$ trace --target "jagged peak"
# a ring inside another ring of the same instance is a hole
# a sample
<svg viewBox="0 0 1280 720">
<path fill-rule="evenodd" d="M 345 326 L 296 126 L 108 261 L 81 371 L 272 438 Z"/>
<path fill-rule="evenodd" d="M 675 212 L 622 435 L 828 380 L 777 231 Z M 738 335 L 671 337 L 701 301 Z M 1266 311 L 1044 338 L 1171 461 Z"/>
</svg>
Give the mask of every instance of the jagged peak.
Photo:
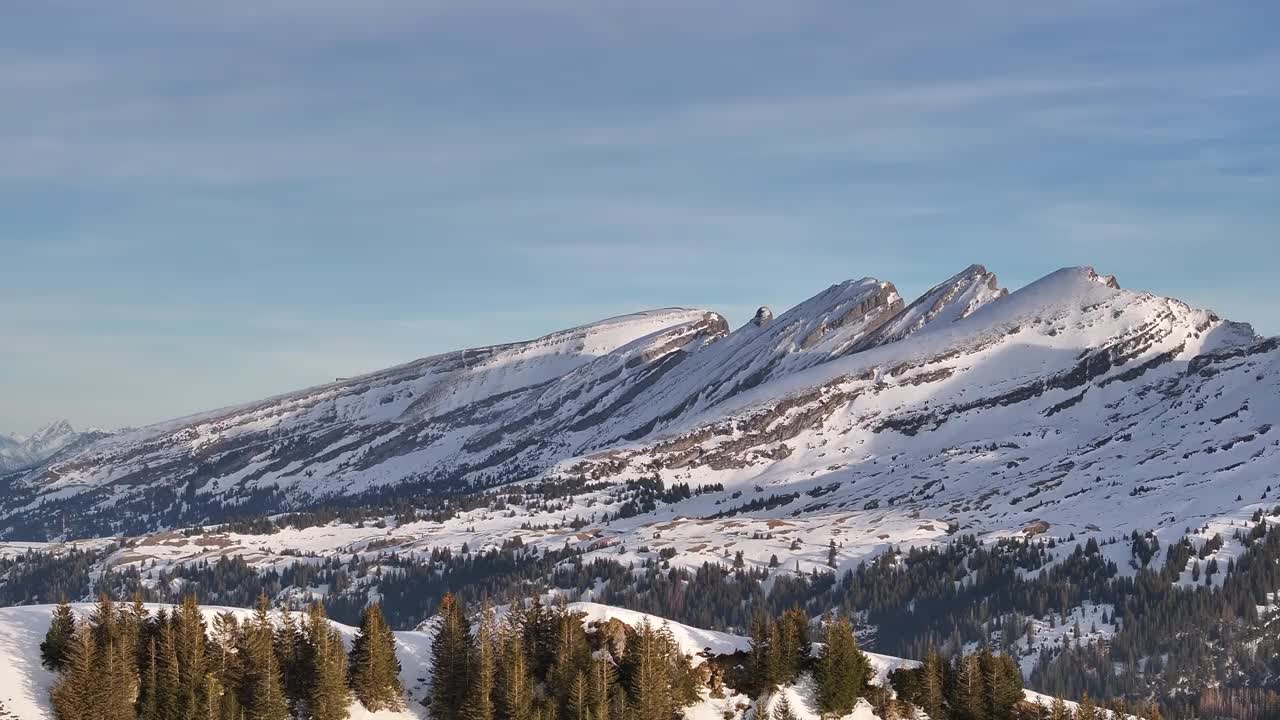
<svg viewBox="0 0 1280 720">
<path fill-rule="evenodd" d="M 898 341 L 918 332 L 932 324 L 948 324 L 967 317 L 984 305 L 1008 295 L 1007 289 L 999 287 L 996 276 L 980 264 L 973 264 L 945 281 L 931 288 L 889 320 L 851 348 L 849 352 L 856 352 Z"/>
</svg>

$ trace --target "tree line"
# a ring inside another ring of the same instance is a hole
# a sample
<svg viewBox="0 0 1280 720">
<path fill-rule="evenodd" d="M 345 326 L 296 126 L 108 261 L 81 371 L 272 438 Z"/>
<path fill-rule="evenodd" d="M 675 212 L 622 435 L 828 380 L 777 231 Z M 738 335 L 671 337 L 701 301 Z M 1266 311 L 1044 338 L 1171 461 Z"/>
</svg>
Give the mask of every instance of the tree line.
<svg viewBox="0 0 1280 720">
<path fill-rule="evenodd" d="M 920 668 L 898 668 L 890 673 L 890 683 L 903 702 L 921 709 L 936 720 L 1014 720 L 1025 715 L 1023 682 L 1020 670 L 1015 660 L 1007 654 L 996 655 L 988 645 L 976 652 L 958 655 L 949 663 L 934 649 L 927 652 Z"/>
<path fill-rule="evenodd" d="M 294 614 L 273 612 L 265 595 L 260 598 L 252 617 L 242 620 L 231 610 L 214 614 L 210 623 L 193 595 L 188 595 L 179 606 L 151 613 L 139 597 L 131 604 L 122 604 L 103 593 L 86 619 L 79 620 L 67 602 L 58 604 L 41 648 L 41 663 L 58 674 L 49 694 L 57 720 L 286 720 L 299 717 L 309 720 L 345 720 L 352 697 L 371 710 L 402 708 L 404 703 L 393 634 L 376 603 L 366 608 L 349 654 L 321 604 L 313 604 L 300 621 Z"/>
<path fill-rule="evenodd" d="M 433 720 L 670 720 L 680 709 L 696 701 L 703 683 L 666 624 L 656 625 L 646 620 L 633 627 L 610 622 L 588 635 L 581 614 L 564 607 L 549 607 L 537 600 L 513 604 L 502 621 L 487 607 L 472 621 L 461 598 L 450 593 L 441 600 L 435 622 L 440 623 L 432 645 L 433 684 L 428 702 Z"/>
</svg>

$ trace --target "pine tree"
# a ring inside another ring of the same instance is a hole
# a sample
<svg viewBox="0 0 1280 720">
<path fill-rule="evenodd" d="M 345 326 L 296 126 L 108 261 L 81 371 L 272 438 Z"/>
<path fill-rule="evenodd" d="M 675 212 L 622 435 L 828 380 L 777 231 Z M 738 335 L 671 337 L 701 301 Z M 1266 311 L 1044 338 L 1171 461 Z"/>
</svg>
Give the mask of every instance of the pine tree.
<svg viewBox="0 0 1280 720">
<path fill-rule="evenodd" d="M 1022 677 L 1017 663 L 1008 655 L 993 656 L 989 651 L 984 651 L 980 656 L 980 665 L 983 669 L 983 676 L 986 706 L 990 717 L 996 720 L 1011 720 L 1015 715 L 1017 704 L 1023 700 L 1024 696 Z"/>
<path fill-rule="evenodd" d="M 482 612 L 476 631 L 470 679 L 468 699 L 463 714 L 465 720 L 495 720 L 497 711 L 495 707 L 494 698 L 497 674 L 497 631 L 492 610 L 486 607 Z"/>
<path fill-rule="evenodd" d="M 142 669 L 146 664 L 150 641 L 154 636 L 155 629 L 150 611 L 146 607 L 142 590 L 134 592 L 133 601 L 128 612 L 128 623 L 129 635 L 133 641 L 133 650 L 137 666 Z"/>
<path fill-rule="evenodd" d="M 66 649 L 63 670 L 51 688 L 50 697 L 54 709 L 59 720 L 92 720 L 97 717 L 93 694 L 94 678 L 98 670 L 96 663 L 96 645 L 90 632 L 83 630 L 73 636 Z"/>
<path fill-rule="evenodd" d="M 589 684 L 591 715 L 594 720 L 609 720 L 610 714 L 611 697 L 615 689 L 616 681 L 616 672 L 612 664 L 608 659 L 600 658 L 593 658 L 590 669 Z"/>
<path fill-rule="evenodd" d="M 244 634 L 244 661 L 242 691 L 238 703 L 247 720 L 286 720 L 290 715 L 281 666 L 276 652 L 274 631 L 268 598 L 264 594 L 259 597 L 253 620 L 249 623 Z"/>
<path fill-rule="evenodd" d="M 349 692 L 347 684 L 347 658 L 340 635 L 329 623 L 322 604 L 315 602 L 309 609 L 305 630 L 308 651 L 310 686 L 306 704 L 312 720 L 345 720 L 349 714 Z"/>
<path fill-rule="evenodd" d="M 670 681 L 673 710 L 694 703 L 700 698 L 701 681 L 695 673 L 689 658 L 685 656 L 668 623 L 665 620 L 658 630 L 659 639 L 664 647 Z"/>
<path fill-rule="evenodd" d="M 670 720 L 676 706 L 671 691 L 671 679 L 668 666 L 667 648 L 657 631 L 646 618 L 635 629 L 635 637 L 628 642 L 626 657 L 629 679 L 628 688 L 634 720 Z"/>
<path fill-rule="evenodd" d="M 231 694 L 213 673 L 205 675 L 205 685 L 202 694 L 204 704 L 198 717 L 209 720 L 221 720 L 223 694 Z"/>
<path fill-rule="evenodd" d="M 785 682 L 792 682 L 808 661 L 810 657 L 812 643 L 809 619 L 801 608 L 791 608 L 783 613 L 780 623 L 780 637 L 784 645 L 782 661 Z"/>
<path fill-rule="evenodd" d="M 281 620 L 274 632 L 273 641 L 275 655 L 279 662 L 279 669 L 285 696 L 290 707 L 295 709 L 305 703 L 309 679 L 305 676 L 304 669 L 306 659 L 301 631 L 294 615 L 287 611 L 281 613 Z M 269 599 L 264 594 L 258 600 L 259 612 L 264 614 L 269 606 Z"/>
<path fill-rule="evenodd" d="M 930 647 L 926 654 L 923 662 L 920 689 L 920 705 L 930 718 L 941 719 L 945 697 L 945 662 L 935 648 Z"/>
<path fill-rule="evenodd" d="M 629 720 L 631 717 L 629 700 L 625 689 L 619 686 L 615 690 L 612 694 L 611 698 L 609 720 Z"/>
<path fill-rule="evenodd" d="M 781 664 L 782 648 L 779 647 L 779 630 L 777 624 L 762 612 L 758 612 L 752 620 L 748 668 L 751 680 L 755 684 L 751 691 L 767 693 L 771 691 L 782 681 Z"/>
<path fill-rule="evenodd" d="M 42 665 L 47 669 L 55 672 L 61 670 L 66 662 L 68 650 L 76 632 L 76 620 L 69 604 L 64 597 L 55 608 L 50 626 L 43 641 L 40 646 Z"/>
<path fill-rule="evenodd" d="M 147 656 L 142 682 L 138 720 L 161 720 L 158 698 L 158 661 L 156 640 L 152 637 L 148 642 Z"/>
<path fill-rule="evenodd" d="M 1049 716 L 1050 720 L 1072 720 L 1074 716 L 1072 712 L 1061 698 L 1055 698 L 1051 706 Z"/>
<path fill-rule="evenodd" d="M 120 638 L 119 625 L 119 615 L 116 610 L 115 604 L 109 594 L 104 592 L 99 594 L 97 602 L 89 617 L 89 624 L 96 649 L 102 651 Z"/>
<path fill-rule="evenodd" d="M 580 674 L 584 673 L 590 662 L 590 651 L 580 616 L 562 607 L 554 612 L 555 642 L 554 658 L 548 680 L 553 697 L 561 701 L 566 700 L 572 685 Z"/>
<path fill-rule="evenodd" d="M 956 720 L 988 720 L 983 684 L 983 678 L 978 655 L 964 655 L 957 658 L 949 695 L 949 705 L 952 717 Z"/>
<path fill-rule="evenodd" d="M 178 708 L 182 717 L 193 717 L 206 705 L 203 695 L 206 688 L 205 677 L 207 670 L 207 628 L 194 595 L 188 594 L 174 614 L 174 641 L 179 667 Z"/>
<path fill-rule="evenodd" d="M 772 720 L 798 720 L 789 701 L 788 695 L 784 692 L 780 694 L 780 698 L 774 707 L 772 714 Z"/>
<path fill-rule="evenodd" d="M 373 604 L 363 610 L 359 632 L 352 644 L 349 673 L 351 688 L 362 704 L 371 711 L 403 709 L 403 689 L 399 678 L 400 666 L 396 655 L 395 636 L 386 622 L 379 605 Z M 493 720 L 488 716 L 481 720 Z"/>
<path fill-rule="evenodd" d="M 513 615 L 513 622 L 508 625 L 503 634 L 501 660 L 499 666 L 498 717 L 502 720 L 531 720 L 531 713 L 533 693 L 533 680 L 529 671 L 529 660 L 525 645 L 525 636 L 522 628 Z"/>
<path fill-rule="evenodd" d="M 180 677 L 179 660 L 174 637 L 175 631 L 173 618 L 169 617 L 159 629 L 159 660 L 156 689 L 158 716 L 163 720 L 173 720 L 180 717 Z"/>
<path fill-rule="evenodd" d="M 579 672 L 571 683 L 567 695 L 565 720 L 592 720 L 589 686 L 585 673 Z"/>
<path fill-rule="evenodd" d="M 470 626 L 460 599 L 450 593 L 444 596 L 437 613 L 440 619 L 440 627 L 432 645 L 433 683 L 430 707 L 433 720 L 462 720 L 461 712 L 469 687 L 469 667 L 472 654 Z"/>
<path fill-rule="evenodd" d="M 238 651 L 244 643 L 239 622 L 235 614 L 228 611 L 216 615 L 213 620 L 211 638 L 209 642 L 210 662 L 210 671 L 219 683 L 219 689 L 222 693 L 234 695 L 236 690 L 242 683 L 242 658 Z"/>
<path fill-rule="evenodd" d="M 864 690 L 870 676 L 870 662 L 860 650 L 851 626 L 845 617 L 832 617 L 825 624 L 825 642 L 818 660 L 816 677 L 819 708 L 822 713 L 840 716 L 850 713 Z"/>
<path fill-rule="evenodd" d="M 1087 692 L 1083 694 L 1076 710 L 1075 716 L 1076 720 L 1101 720 L 1097 706 Z"/>
</svg>

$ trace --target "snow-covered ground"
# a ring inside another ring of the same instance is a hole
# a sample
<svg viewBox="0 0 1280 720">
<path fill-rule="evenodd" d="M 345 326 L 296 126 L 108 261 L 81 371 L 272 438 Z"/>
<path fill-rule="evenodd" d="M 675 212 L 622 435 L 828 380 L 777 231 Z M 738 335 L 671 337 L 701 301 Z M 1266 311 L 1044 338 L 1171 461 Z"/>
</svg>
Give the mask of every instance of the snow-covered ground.
<svg viewBox="0 0 1280 720">
<path fill-rule="evenodd" d="M 49 625 L 53 605 L 0 608 L 0 717 L 6 712 L 21 720 L 53 720 L 47 697 L 55 676 L 40 665 L 39 646 Z M 401 678 L 409 699 L 405 711 L 371 713 L 354 701 L 351 706 L 352 720 L 427 720 L 428 714 L 419 701 L 428 694 L 430 677 L 430 646 L 434 634 L 428 621 L 421 630 L 396 632 L 397 652 L 402 667 Z M 654 625 L 667 624 L 682 650 L 699 663 L 703 654 L 730 654 L 750 648 L 747 638 L 695 628 L 641 613 L 593 603 L 572 603 L 567 607 L 584 615 L 584 625 L 615 619 L 633 626 L 647 619 Z M 729 689 L 725 698 L 713 698 L 704 690 L 703 699 L 683 711 L 689 720 L 748 720 L 757 716 L 754 700 Z M 784 692 L 800 720 L 818 720 L 812 679 L 806 676 L 767 699 L 769 710 Z M 919 666 L 914 661 L 868 653 L 875 675 L 874 684 L 886 685 L 888 673 L 897 668 Z M 247 620 L 253 611 L 240 608 L 204 607 L 205 618 L 211 622 L 215 614 L 230 611 Z M 876 720 L 877 716 L 866 702 L 862 700 L 847 720 Z M 357 629 L 334 623 L 349 645 Z M 92 605 L 82 603 L 73 607 L 82 618 L 91 611 Z M 1033 702 L 1038 695 L 1028 691 L 1027 695 Z M 150 606 L 153 611 L 161 606 Z"/>
</svg>

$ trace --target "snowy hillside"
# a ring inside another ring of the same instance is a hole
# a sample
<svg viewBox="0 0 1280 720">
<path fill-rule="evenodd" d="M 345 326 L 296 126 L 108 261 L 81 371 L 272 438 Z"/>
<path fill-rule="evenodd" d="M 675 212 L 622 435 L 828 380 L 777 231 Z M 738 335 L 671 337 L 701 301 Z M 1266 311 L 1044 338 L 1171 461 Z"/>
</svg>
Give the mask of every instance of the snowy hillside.
<svg viewBox="0 0 1280 720">
<path fill-rule="evenodd" d="M 582 421 L 589 410 L 626 396 L 662 374 L 674 355 L 720 336 L 727 328 L 719 315 L 696 310 L 666 309 L 614 318 L 525 342 L 447 353 L 382 371 L 238 407 L 223 409 L 116 435 L 28 473 L 0 478 L 0 514 L 17 528 L 6 534 L 22 537 L 41 527 L 49 531 L 47 514 L 36 509 L 51 502 L 65 509 L 65 517 L 95 516 L 85 521 L 99 532 L 120 520 L 126 507 L 143 516 L 139 525 L 176 524 L 247 505 L 260 508 L 267 503 L 295 506 L 327 495 L 357 493 L 380 487 L 440 486 L 457 479 L 444 471 L 460 463 L 477 474 L 493 439 L 505 424 L 530 424 L 543 418 L 537 403 L 545 395 L 561 411 L 574 401 L 581 412 L 568 419 Z M 113 509 L 100 518 L 95 515 L 106 506 Z"/>
<path fill-rule="evenodd" d="M 724 488 L 660 505 L 655 512 L 601 524 L 624 494 L 610 489 L 581 493 L 540 514 L 468 511 L 444 523 L 414 523 L 391 530 L 316 528 L 262 538 L 228 536 L 221 552 L 238 545 L 255 554 L 347 547 L 498 545 L 517 534 L 527 543 L 559 546 L 568 541 L 628 548 L 675 549 L 675 561 L 692 567 L 739 550 L 760 567 L 776 555 L 785 568 L 823 566 L 833 541 L 846 568 L 895 544 L 940 542 L 956 529 L 991 536 L 1032 531 L 1058 536 L 1153 530 L 1171 535 L 1214 518 L 1247 518 L 1274 481 L 1280 419 L 1280 354 L 1275 340 L 1172 299 L 1127 290 L 1086 268 L 1064 269 L 1007 296 L 987 271 L 975 265 L 904 307 L 890 285 L 869 279 L 837 285 L 776 318 L 752 322 L 727 335 L 723 319 L 704 311 L 668 310 L 615 319 L 526 343 L 451 354 L 280 398 L 112 437 L 35 472 L 9 478 L 0 504 L 15 539 L 51 531 L 52 505 L 79 535 L 114 527 L 132 532 L 271 507 L 305 506 L 307 498 L 379 488 L 401 492 L 540 477 L 565 482 L 584 477 L 623 488 L 626 482 L 656 476 L 665 484 Z M 209 551 L 178 537 L 150 541 L 134 555 L 188 557 Z M 577 515 L 588 527 L 560 527 Z"/>
<path fill-rule="evenodd" d="M 15 717 L 24 720 L 52 720 L 48 694 L 55 675 L 41 666 L 39 646 L 48 627 L 53 606 L 39 605 L 22 607 L 0 608 L 0 717 Z M 656 626 L 667 623 L 681 650 L 697 664 L 711 657 L 732 655 L 749 649 L 749 639 L 668 622 L 661 618 L 594 603 L 570 603 L 568 609 L 581 614 L 589 632 L 613 619 L 634 627 L 645 620 Z M 396 648 L 401 667 L 401 679 L 407 695 L 406 711 L 371 713 L 352 700 L 351 720 L 422 720 L 429 716 L 421 701 L 429 692 L 432 630 L 396 632 Z M 707 689 L 702 690 L 702 700 L 684 709 L 684 716 L 693 720 L 743 720 L 755 716 L 754 700 L 727 687 L 723 697 L 716 697 Z M 769 709 L 784 694 L 800 720 L 818 718 L 811 678 L 806 676 L 767 700 Z M 887 686 L 887 674 L 898 667 L 917 667 L 919 663 L 868 652 L 876 685 Z M 238 608 L 204 607 L 207 622 L 212 623 L 215 615 L 230 610 L 243 621 L 252 618 L 252 611 Z M 872 720 L 879 717 L 864 699 L 849 717 L 858 720 Z M 356 634 L 356 629 L 333 622 L 348 646 Z M 74 605 L 74 610 L 82 619 L 91 612 L 92 604 Z M 1028 691 L 1027 698 L 1032 702 L 1048 699 Z M 149 606 L 153 612 L 163 606 Z"/>
</svg>

